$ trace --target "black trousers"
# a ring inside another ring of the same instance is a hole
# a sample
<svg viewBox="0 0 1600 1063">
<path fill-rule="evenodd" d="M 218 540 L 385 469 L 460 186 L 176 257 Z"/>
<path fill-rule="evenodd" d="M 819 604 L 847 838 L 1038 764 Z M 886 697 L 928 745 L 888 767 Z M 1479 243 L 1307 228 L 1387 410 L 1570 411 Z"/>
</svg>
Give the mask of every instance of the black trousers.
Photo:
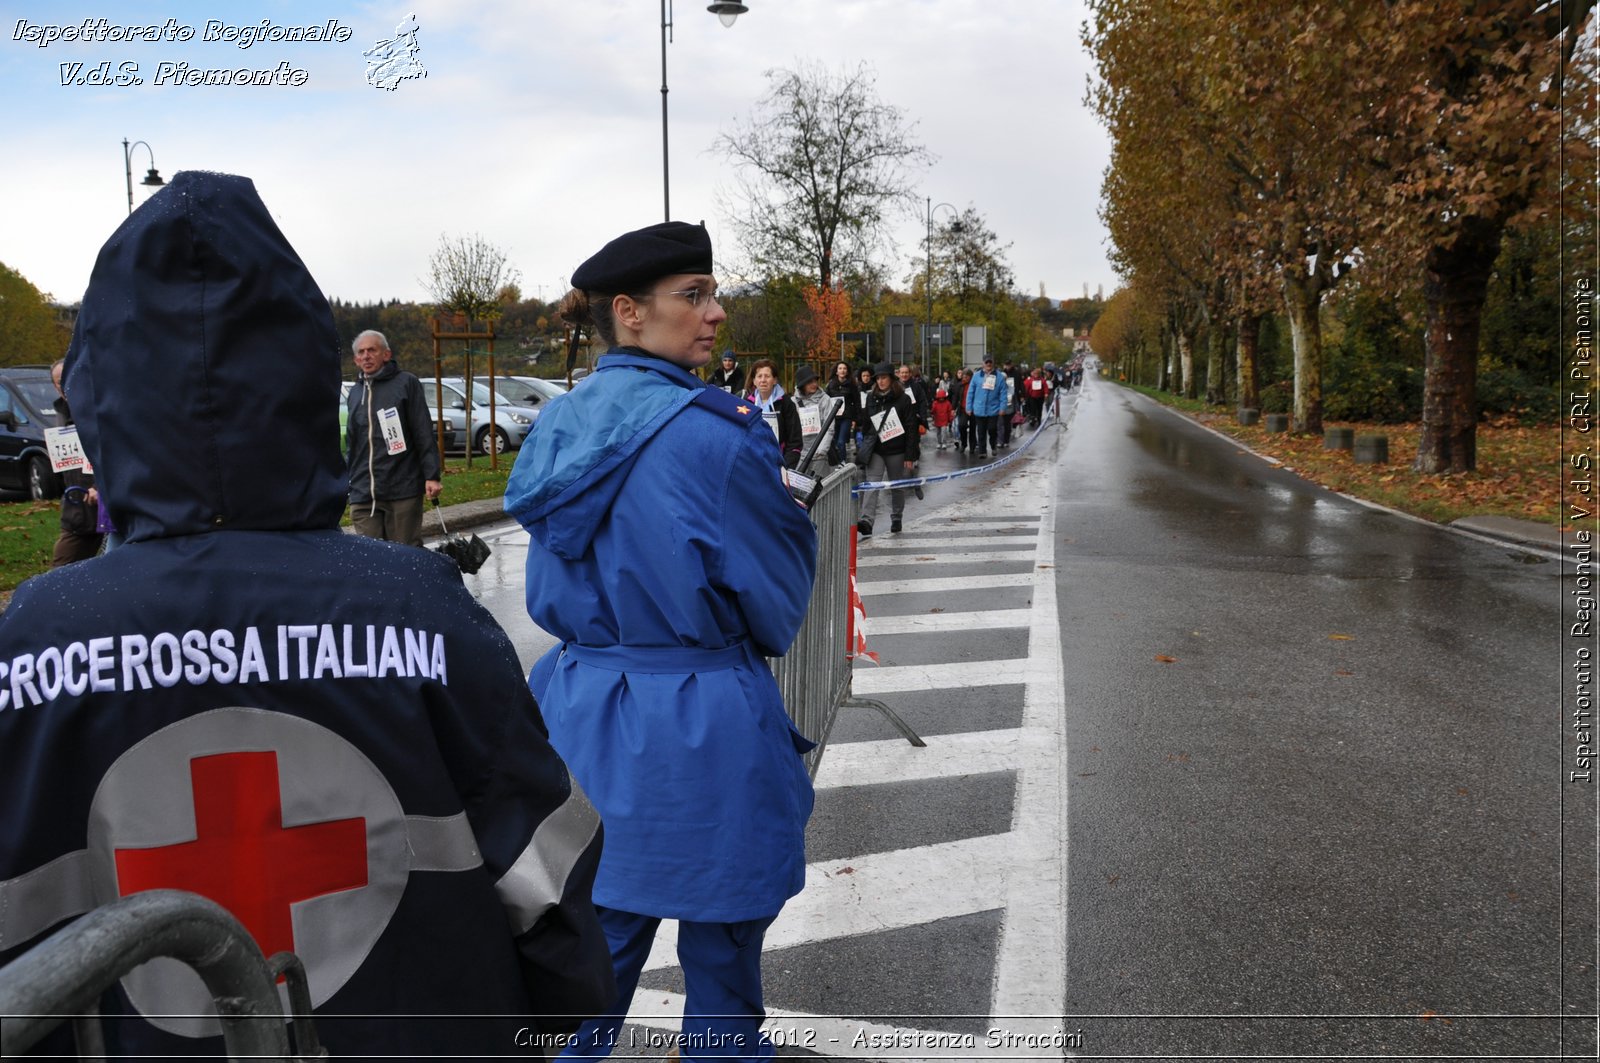
<svg viewBox="0 0 1600 1063">
<path fill-rule="evenodd" d="M 969 421 L 973 423 L 974 438 L 972 445 L 975 453 L 983 454 L 985 450 L 994 451 L 998 444 L 997 415 L 969 416 Z"/>
</svg>

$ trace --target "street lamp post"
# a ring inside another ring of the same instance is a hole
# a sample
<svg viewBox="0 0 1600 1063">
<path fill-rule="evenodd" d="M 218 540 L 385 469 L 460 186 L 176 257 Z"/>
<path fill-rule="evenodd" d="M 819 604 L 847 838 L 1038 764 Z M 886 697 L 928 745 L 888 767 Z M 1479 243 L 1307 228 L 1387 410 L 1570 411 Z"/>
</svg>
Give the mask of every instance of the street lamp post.
<svg viewBox="0 0 1600 1063">
<path fill-rule="evenodd" d="M 959 218 L 958 209 L 948 203 L 941 203 L 936 206 L 931 203 L 931 198 L 927 198 L 927 219 L 926 272 L 925 290 L 927 310 L 927 321 L 923 330 L 922 343 L 922 354 L 923 372 L 926 377 L 929 370 L 928 361 L 928 349 L 929 335 L 933 325 L 932 312 L 932 258 L 933 254 L 932 241 L 933 232 L 932 228 L 934 211 L 938 209 L 948 209 Z"/>
<path fill-rule="evenodd" d="M 141 186 L 150 187 L 160 187 L 165 183 L 158 173 L 153 160 L 153 152 L 148 144 L 141 140 L 131 144 L 125 137 L 122 142 L 125 158 L 125 172 L 127 188 L 128 213 L 131 214 L 133 207 L 133 187 L 131 161 L 132 147 L 145 146 L 150 162 L 150 167 L 146 175 L 140 182 Z"/>
<path fill-rule="evenodd" d="M 664 221 L 671 221 L 668 139 L 668 103 L 667 46 L 670 40 L 670 31 L 673 27 L 671 0 L 661 0 L 661 61 L 662 81 L 661 86 L 662 118 Z M 729 0 L 717 0 L 708 5 L 707 11 L 717 15 L 723 26 L 731 28 L 738 17 L 749 10 L 746 4 Z"/>
</svg>

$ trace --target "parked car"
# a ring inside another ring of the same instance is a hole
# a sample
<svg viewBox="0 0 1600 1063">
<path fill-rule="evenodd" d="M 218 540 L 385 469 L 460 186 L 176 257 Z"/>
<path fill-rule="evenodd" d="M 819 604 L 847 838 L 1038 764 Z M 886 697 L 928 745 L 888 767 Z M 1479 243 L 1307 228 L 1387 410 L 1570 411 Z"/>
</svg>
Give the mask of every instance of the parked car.
<svg viewBox="0 0 1600 1063">
<path fill-rule="evenodd" d="M 490 425 L 490 411 L 487 388 L 475 384 L 475 401 L 469 403 L 465 397 L 464 382 L 459 378 L 446 378 L 441 381 L 423 378 L 422 383 L 427 402 L 436 419 L 441 415 L 436 406 L 438 385 L 442 385 L 445 406 L 443 415 L 455 434 L 460 446 L 464 447 L 469 440 L 473 451 L 484 454 L 521 448 L 538 411 L 496 402 L 494 424 Z"/>
<path fill-rule="evenodd" d="M 14 367 L 0 370 L 0 488 L 27 492 L 34 499 L 56 498 L 62 493 L 63 481 L 52 469 L 44 429 L 56 427 L 58 420 L 52 405 L 57 395 L 48 367 Z"/>
<path fill-rule="evenodd" d="M 564 383 L 543 378 L 512 376 L 505 376 L 494 379 L 495 390 L 502 400 L 517 405 L 537 409 L 546 401 L 566 393 L 567 389 Z"/>
<path fill-rule="evenodd" d="M 341 385 L 339 418 L 340 422 L 340 445 L 344 450 L 348 435 L 348 421 L 349 411 L 348 400 L 351 389 L 356 386 L 356 382 L 342 381 Z M 443 431 L 442 450 L 448 452 L 456 447 L 458 437 L 456 432 L 446 419 Z M 437 440 L 440 427 L 440 421 L 435 412 L 433 419 L 433 429 Z"/>
</svg>

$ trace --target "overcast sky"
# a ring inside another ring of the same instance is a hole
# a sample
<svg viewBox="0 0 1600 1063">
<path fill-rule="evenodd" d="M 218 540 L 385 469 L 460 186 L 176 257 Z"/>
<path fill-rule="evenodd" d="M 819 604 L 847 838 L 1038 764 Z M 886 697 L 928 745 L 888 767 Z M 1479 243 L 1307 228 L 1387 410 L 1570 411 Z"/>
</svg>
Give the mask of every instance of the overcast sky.
<svg viewBox="0 0 1600 1063">
<path fill-rule="evenodd" d="M 161 175 L 203 168 L 248 175 L 328 296 L 353 301 L 426 299 L 421 279 L 441 235 L 481 234 L 506 250 L 527 295 L 554 299 L 580 261 L 621 231 L 661 221 L 660 0 L 414 0 L 410 2 L 74 3 L 5 0 L 0 81 L 7 119 L 0 176 L 0 260 L 61 301 L 77 301 L 87 283 L 96 251 L 128 212 L 122 140 L 147 142 Z M 681 0 L 668 53 L 672 212 L 679 220 L 706 221 L 719 245 L 727 236 L 716 193 L 731 186 L 711 143 L 764 94 L 766 70 L 820 61 L 836 71 L 871 63 L 880 99 L 900 108 L 936 161 L 915 179 L 924 198 L 978 210 L 1005 244 L 1020 289 L 1060 299 L 1115 286 L 1096 209 L 1108 141 L 1083 104 L 1090 64 L 1079 40 L 1085 13 L 1080 0 L 746 0 L 750 12 L 725 29 L 700 0 Z M 401 81 L 392 91 L 371 86 L 364 54 L 414 12 L 423 78 Z M 119 26 L 174 25 L 194 30 L 189 40 L 40 43 L 41 26 L 81 26 L 85 18 Z M 317 43 L 203 41 L 209 20 L 258 29 L 263 18 L 279 27 L 336 24 L 350 39 Z M 155 84 L 166 68 L 298 70 L 302 84 L 234 87 Z M 904 278 L 924 224 L 921 212 L 903 222 L 890 278 Z M 62 84 L 64 76 L 85 76 L 103 62 L 143 85 Z M 138 184 L 151 159 L 134 146 L 135 204 L 148 195 Z"/>
</svg>

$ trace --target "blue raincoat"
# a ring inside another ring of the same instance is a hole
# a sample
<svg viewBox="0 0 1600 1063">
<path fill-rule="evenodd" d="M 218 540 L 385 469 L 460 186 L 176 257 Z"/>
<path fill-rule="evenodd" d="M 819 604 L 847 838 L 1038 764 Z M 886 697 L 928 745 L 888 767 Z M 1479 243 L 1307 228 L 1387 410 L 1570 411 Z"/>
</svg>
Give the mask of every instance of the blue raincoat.
<svg viewBox="0 0 1600 1063">
<path fill-rule="evenodd" d="M 800 753 L 812 746 L 789 723 L 776 682 L 762 658 L 786 652 L 805 614 L 815 571 L 816 530 L 781 482 L 779 450 L 757 407 L 700 381 L 685 369 L 632 348 L 609 352 L 580 387 L 548 404 L 522 449 L 508 483 L 505 507 L 530 533 L 526 591 L 531 619 L 563 641 L 536 664 L 529 677 L 556 746 L 601 814 L 607 836 L 594 890 L 596 904 L 647 916 L 729 923 L 771 915 L 804 886 L 803 832 L 814 798 Z"/>
</svg>

